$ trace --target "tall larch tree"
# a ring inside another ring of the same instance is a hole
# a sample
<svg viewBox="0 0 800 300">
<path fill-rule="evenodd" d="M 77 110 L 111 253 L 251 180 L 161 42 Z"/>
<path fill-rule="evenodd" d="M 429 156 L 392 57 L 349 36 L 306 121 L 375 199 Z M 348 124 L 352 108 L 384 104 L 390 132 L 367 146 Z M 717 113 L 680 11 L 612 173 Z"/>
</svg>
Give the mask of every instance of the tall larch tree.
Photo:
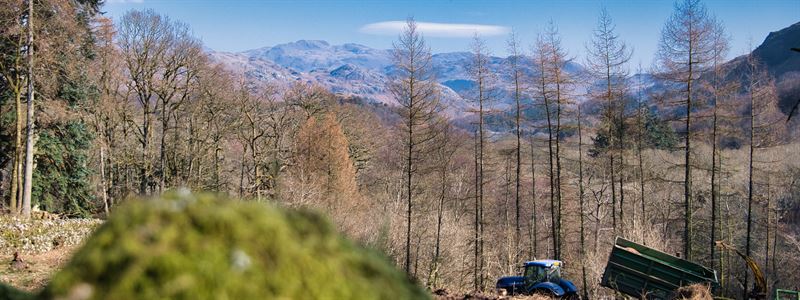
<svg viewBox="0 0 800 300">
<path fill-rule="evenodd" d="M 550 78 L 550 74 L 547 69 L 549 60 L 549 45 L 541 34 L 537 39 L 533 49 L 533 58 L 536 69 L 536 73 L 534 77 L 535 85 L 535 94 L 540 106 L 544 108 L 547 132 L 548 156 L 548 172 L 549 186 L 551 233 L 553 256 L 557 248 L 556 202 L 557 192 L 556 184 L 554 156 L 555 158 L 554 143 L 554 138 L 557 134 L 553 119 L 553 92 L 549 84 Z"/>
<path fill-rule="evenodd" d="M 400 105 L 400 114 L 402 121 L 399 128 L 403 133 L 403 154 L 405 179 L 406 221 L 405 260 L 403 268 L 410 274 L 411 260 L 411 240 L 414 197 L 418 192 L 414 178 L 420 171 L 419 163 L 424 159 L 426 147 L 436 136 L 435 121 L 440 108 L 438 87 L 433 77 L 431 53 L 414 19 L 408 19 L 404 28 L 398 39 L 393 45 L 392 55 L 395 71 L 389 84 L 389 90 Z"/>
<path fill-rule="evenodd" d="M 552 101 L 554 107 L 555 121 L 554 143 L 555 149 L 554 157 L 555 161 L 555 220 L 554 225 L 555 229 L 554 240 L 554 255 L 555 259 L 560 259 L 562 254 L 563 237 L 564 231 L 562 226 L 563 222 L 563 178 L 562 155 L 561 151 L 564 126 L 567 122 L 568 109 L 572 102 L 570 95 L 573 82 L 571 77 L 566 71 L 567 65 L 571 60 L 568 56 L 567 51 L 562 47 L 560 35 L 555 24 L 551 21 L 548 25 L 545 31 L 543 40 L 546 45 L 544 70 L 546 81 L 546 85 L 550 86 Z"/>
<path fill-rule="evenodd" d="M 522 108 L 523 88 L 522 84 L 524 79 L 520 63 L 522 58 L 519 40 L 513 31 L 507 40 L 508 60 L 508 67 L 512 78 L 514 90 L 513 94 L 514 102 L 515 152 L 515 187 L 514 191 L 515 207 L 515 226 L 514 245 L 515 253 L 514 262 L 519 253 L 519 247 L 521 239 L 521 206 L 520 201 L 521 195 L 521 169 L 522 165 L 521 160 L 521 144 L 522 130 L 521 126 L 522 120 Z"/>
<path fill-rule="evenodd" d="M 725 33 L 720 22 L 715 22 L 714 26 L 720 27 L 717 29 L 713 30 L 714 47 L 712 64 L 711 68 L 713 73 L 708 84 L 711 91 L 712 118 L 711 119 L 711 144 L 712 148 L 710 189 L 711 193 L 711 231 L 709 247 L 709 253 L 712 270 L 716 264 L 716 243 L 718 236 L 717 229 L 720 193 L 719 190 L 719 174 L 721 171 L 719 161 L 720 151 L 719 142 L 721 135 L 720 129 L 721 113 L 720 109 L 724 100 L 731 95 L 734 85 L 724 83 L 724 76 L 725 71 L 723 67 L 729 48 L 729 38 Z"/>
<path fill-rule="evenodd" d="M 759 156 L 758 152 L 762 152 L 765 148 L 775 145 L 781 133 L 778 123 L 781 118 L 777 112 L 776 91 L 774 81 L 768 74 L 762 62 L 750 52 L 746 59 L 746 70 L 743 74 L 743 82 L 746 100 L 746 130 L 748 146 L 747 189 L 747 200 L 745 254 L 750 257 L 753 253 L 754 216 L 756 208 L 755 190 L 759 175 L 767 178 L 768 171 L 763 170 L 763 165 L 767 159 Z M 745 274 L 743 296 L 747 298 L 748 282 L 748 274 Z M 761 163 L 762 169 L 755 165 Z M 768 190 L 763 193 L 768 196 Z"/>
<path fill-rule="evenodd" d="M 477 144 L 476 160 L 477 164 L 476 185 L 477 219 L 478 238 L 475 245 L 478 249 L 478 254 L 476 282 L 476 290 L 484 290 L 484 276 L 485 266 L 483 249 L 485 240 L 484 233 L 485 227 L 484 214 L 486 175 L 485 177 L 487 138 L 486 134 L 485 121 L 490 100 L 489 91 L 494 78 L 492 72 L 489 68 L 489 55 L 488 48 L 484 40 L 476 34 L 471 45 L 472 55 L 469 67 L 470 78 L 475 82 L 475 90 L 473 91 L 472 100 L 477 106 L 476 111 L 478 125 L 476 134 Z"/>
<path fill-rule="evenodd" d="M 317 185 L 323 193 L 321 199 L 328 202 L 321 205 L 330 211 L 343 211 L 354 208 L 354 201 L 357 201 L 358 188 L 355 179 L 355 168 L 349 155 L 347 138 L 333 113 L 327 113 L 319 120 L 315 117 L 309 117 L 300 128 L 296 136 L 295 165 L 297 176 L 305 177 L 303 181 Z"/>
<path fill-rule="evenodd" d="M 692 169 L 694 163 L 692 159 L 692 141 L 695 129 L 693 125 L 693 113 L 698 107 L 696 96 L 697 83 L 700 77 L 708 68 L 713 59 L 715 29 L 713 17 L 708 14 L 705 5 L 699 0 L 684 0 L 676 3 L 673 12 L 662 29 L 656 56 L 657 75 L 661 78 L 673 83 L 674 88 L 678 95 L 676 102 L 684 107 L 683 123 L 684 145 L 683 149 L 684 154 L 683 203 L 684 213 L 683 248 L 684 256 L 690 260 L 694 259 L 694 252 L 692 247 L 693 231 L 692 215 L 693 211 Z"/>
<path fill-rule="evenodd" d="M 624 165 L 623 156 L 624 124 L 626 85 L 628 73 L 627 64 L 631 57 L 632 52 L 620 38 L 616 31 L 616 27 L 607 10 L 603 8 L 598 19 L 597 26 L 593 32 L 591 42 L 586 46 L 588 55 L 586 62 L 587 69 L 594 78 L 602 83 L 602 87 L 594 91 L 594 97 L 602 100 L 603 108 L 601 133 L 605 136 L 608 144 L 604 150 L 609 161 L 609 170 L 611 178 L 612 224 L 615 231 L 617 230 L 617 192 L 615 180 L 619 173 L 619 223 L 622 223 L 624 198 L 622 169 Z"/>
</svg>

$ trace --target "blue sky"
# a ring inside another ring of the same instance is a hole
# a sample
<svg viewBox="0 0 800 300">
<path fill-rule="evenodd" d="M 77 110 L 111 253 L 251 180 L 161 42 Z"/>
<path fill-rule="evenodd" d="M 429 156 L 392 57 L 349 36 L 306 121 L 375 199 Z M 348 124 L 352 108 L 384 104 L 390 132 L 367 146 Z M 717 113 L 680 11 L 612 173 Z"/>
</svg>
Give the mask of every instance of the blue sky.
<svg viewBox="0 0 800 300">
<path fill-rule="evenodd" d="M 601 7 L 605 6 L 617 24 L 618 33 L 635 50 L 632 64 L 650 65 L 656 48 L 660 31 L 673 8 L 673 1 L 642 0 L 638 1 L 517 1 L 507 0 L 485 1 L 465 0 L 393 1 L 365 0 L 304 0 L 288 1 L 266 0 L 234 0 L 224 1 L 202 0 L 108 0 L 103 10 L 116 21 L 128 10 L 149 8 L 190 25 L 196 35 L 211 49 L 223 51 L 240 51 L 305 39 L 320 39 L 335 44 L 352 42 L 378 48 L 389 48 L 396 37 L 391 23 L 373 24 L 382 22 L 401 21 L 412 15 L 419 22 L 432 22 L 428 33 L 423 32 L 433 52 L 465 51 L 469 49 L 470 37 L 463 35 L 464 30 L 478 28 L 483 32 L 494 55 L 505 56 L 506 30 L 513 28 L 525 45 L 529 45 L 549 20 L 553 20 L 561 33 L 564 45 L 576 59 L 583 60 L 584 44 L 589 40 Z M 732 38 L 732 56 L 744 54 L 751 44 L 755 47 L 770 33 L 800 21 L 800 0 L 764 0 L 758 1 L 724 0 L 706 0 L 706 4 L 710 12 L 722 20 Z M 463 26 L 454 28 L 447 23 L 459 24 Z"/>
</svg>

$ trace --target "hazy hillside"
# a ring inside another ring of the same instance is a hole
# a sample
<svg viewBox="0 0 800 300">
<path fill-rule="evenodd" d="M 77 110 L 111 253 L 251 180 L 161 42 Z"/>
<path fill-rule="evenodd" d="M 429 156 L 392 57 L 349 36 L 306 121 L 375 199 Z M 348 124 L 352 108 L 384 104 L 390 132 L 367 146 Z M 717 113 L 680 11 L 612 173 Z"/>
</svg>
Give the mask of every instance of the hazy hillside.
<svg viewBox="0 0 800 300">
<path fill-rule="evenodd" d="M 784 113 L 788 113 L 792 106 L 800 97 L 800 53 L 789 50 L 792 48 L 800 47 L 800 22 L 775 32 L 771 32 L 759 46 L 751 53 L 762 62 L 775 81 L 779 96 L 779 104 L 781 109 Z M 734 58 L 726 65 L 731 70 L 728 76 L 728 80 L 738 80 L 746 70 L 745 65 L 746 56 L 745 55 Z"/>
</svg>

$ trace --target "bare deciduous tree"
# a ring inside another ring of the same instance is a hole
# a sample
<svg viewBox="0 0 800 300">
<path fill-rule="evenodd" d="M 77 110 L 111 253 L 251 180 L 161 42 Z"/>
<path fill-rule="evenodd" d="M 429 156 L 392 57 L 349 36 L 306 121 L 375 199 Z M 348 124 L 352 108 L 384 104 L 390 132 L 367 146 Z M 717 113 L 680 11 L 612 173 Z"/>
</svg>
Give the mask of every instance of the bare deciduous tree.
<svg viewBox="0 0 800 300">
<path fill-rule="evenodd" d="M 16 214 L 21 207 L 22 193 L 22 171 L 23 153 L 22 131 L 25 126 L 25 116 L 23 108 L 22 97 L 27 84 L 25 62 L 26 37 L 24 24 L 25 8 L 24 1 L 5 1 L 1 4 L 6 8 L 1 10 L 0 21 L 0 36 L 4 54 L 3 59 L 0 63 L 0 74 L 4 88 L 10 89 L 14 99 L 15 120 L 14 143 L 14 153 L 11 159 L 12 171 L 8 204 L 12 214 Z"/>
<path fill-rule="evenodd" d="M 411 243 L 413 198 L 416 193 L 416 184 L 413 180 L 420 168 L 417 163 L 423 158 L 427 146 L 434 138 L 436 134 L 435 123 L 437 114 L 440 109 L 438 87 L 433 77 L 430 50 L 421 34 L 418 30 L 416 22 L 412 19 L 408 19 L 405 27 L 394 45 L 393 54 L 394 65 L 397 71 L 389 85 L 390 91 L 400 105 L 400 114 L 402 118 L 401 129 L 404 133 L 403 138 L 405 169 L 405 193 L 407 209 L 405 260 L 404 269 L 408 274 L 411 263 Z"/>
</svg>

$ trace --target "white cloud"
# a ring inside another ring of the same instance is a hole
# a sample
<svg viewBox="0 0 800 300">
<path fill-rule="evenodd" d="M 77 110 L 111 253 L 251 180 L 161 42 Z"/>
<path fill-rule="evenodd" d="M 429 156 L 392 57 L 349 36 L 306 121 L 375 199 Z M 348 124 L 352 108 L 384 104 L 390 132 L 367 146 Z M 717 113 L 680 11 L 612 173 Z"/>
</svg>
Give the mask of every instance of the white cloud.
<svg viewBox="0 0 800 300">
<path fill-rule="evenodd" d="M 476 33 L 484 37 L 489 36 L 505 35 L 510 32 L 510 28 L 502 26 L 479 24 L 440 23 L 424 22 L 417 22 L 417 27 L 420 32 L 427 36 L 434 37 L 471 37 Z M 387 21 L 367 24 L 361 27 L 359 31 L 363 33 L 378 35 L 396 35 L 402 31 L 406 26 L 406 21 Z"/>
<path fill-rule="evenodd" d="M 144 2 L 144 0 L 106 0 L 105 2 L 109 4 L 130 4 L 128 3 L 135 4 L 140 4 Z"/>
</svg>

